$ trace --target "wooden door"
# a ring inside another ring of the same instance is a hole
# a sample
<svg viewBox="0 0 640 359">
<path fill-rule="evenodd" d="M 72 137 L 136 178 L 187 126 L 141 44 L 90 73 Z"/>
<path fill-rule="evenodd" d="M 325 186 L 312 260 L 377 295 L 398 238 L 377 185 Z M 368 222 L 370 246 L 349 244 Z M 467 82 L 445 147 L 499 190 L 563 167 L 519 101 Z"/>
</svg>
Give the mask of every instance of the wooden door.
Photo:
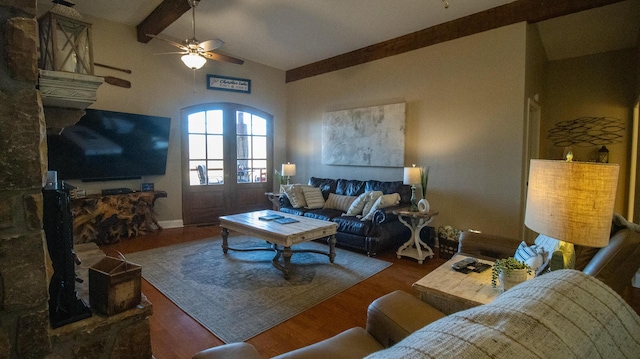
<svg viewBox="0 0 640 359">
<path fill-rule="evenodd" d="M 182 145 L 183 221 L 185 225 L 192 225 L 218 223 L 218 216 L 269 208 L 271 205 L 264 193 L 272 190 L 273 154 L 272 116 L 255 108 L 229 103 L 218 103 L 190 107 L 182 110 Z"/>
</svg>

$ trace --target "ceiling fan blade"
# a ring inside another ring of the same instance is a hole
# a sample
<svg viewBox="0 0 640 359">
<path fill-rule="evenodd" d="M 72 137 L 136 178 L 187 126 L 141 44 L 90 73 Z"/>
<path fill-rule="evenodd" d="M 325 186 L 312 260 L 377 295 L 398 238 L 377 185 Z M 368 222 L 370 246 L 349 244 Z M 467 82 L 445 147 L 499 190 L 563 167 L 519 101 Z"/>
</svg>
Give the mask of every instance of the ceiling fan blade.
<svg viewBox="0 0 640 359">
<path fill-rule="evenodd" d="M 147 34 L 147 36 L 159 39 L 168 43 L 185 51 L 188 51 L 188 47 L 184 44 L 180 43 L 180 40 L 169 37 L 163 35 L 159 35 Z"/>
<path fill-rule="evenodd" d="M 210 52 L 205 52 L 202 54 L 205 58 L 232 63 L 242 65 L 244 62 L 244 60 L 239 59 L 226 55 L 218 53 Z"/>
<path fill-rule="evenodd" d="M 170 52 L 158 53 L 154 53 L 154 55 L 163 55 L 178 54 L 182 54 L 184 55 L 190 53 L 186 51 L 181 51 L 179 52 Z"/>
<path fill-rule="evenodd" d="M 216 38 L 217 39 L 208 40 L 203 42 L 199 44 L 202 49 L 206 52 L 214 50 L 221 47 L 223 44 L 224 46 L 224 41 L 221 40 Z"/>
</svg>

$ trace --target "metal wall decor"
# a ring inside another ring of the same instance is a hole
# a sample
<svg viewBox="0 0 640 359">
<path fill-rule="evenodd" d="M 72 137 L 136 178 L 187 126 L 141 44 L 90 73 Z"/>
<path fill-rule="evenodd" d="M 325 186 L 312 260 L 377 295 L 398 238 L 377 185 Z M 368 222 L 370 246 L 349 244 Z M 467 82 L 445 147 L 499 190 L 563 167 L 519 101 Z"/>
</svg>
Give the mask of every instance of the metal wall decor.
<svg viewBox="0 0 640 359">
<path fill-rule="evenodd" d="M 596 145 L 599 146 L 617 143 L 622 141 L 625 129 L 625 125 L 621 119 L 606 117 L 581 117 L 576 119 L 557 123 L 549 132 L 548 138 L 552 141 L 554 145 L 563 147 L 570 146 L 574 146 L 587 147 Z"/>
</svg>

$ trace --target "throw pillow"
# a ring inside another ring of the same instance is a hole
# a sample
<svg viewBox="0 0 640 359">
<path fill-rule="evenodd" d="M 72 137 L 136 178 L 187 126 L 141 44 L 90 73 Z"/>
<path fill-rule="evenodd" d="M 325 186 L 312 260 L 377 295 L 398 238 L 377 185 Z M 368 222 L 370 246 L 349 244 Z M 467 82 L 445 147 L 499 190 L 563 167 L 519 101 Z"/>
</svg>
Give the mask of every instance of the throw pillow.
<svg viewBox="0 0 640 359">
<path fill-rule="evenodd" d="M 535 244 L 549 254 L 547 256 L 541 269 L 546 270 L 553 256 L 554 252 L 558 251 L 562 253 L 563 261 L 563 268 L 551 268 L 552 270 L 563 269 L 573 269 L 575 265 L 575 254 L 574 245 L 570 243 L 562 241 L 541 234 L 535 239 Z"/>
<path fill-rule="evenodd" d="M 537 276 L 539 270 L 545 262 L 545 257 L 546 253 L 543 248 L 540 248 L 536 245 L 528 246 L 523 240 L 514 254 L 514 258 L 529 265 L 536 274 Z"/>
<path fill-rule="evenodd" d="M 330 193 L 328 198 L 324 205 L 323 209 L 335 209 L 340 210 L 343 212 L 347 212 L 351 205 L 356 199 L 356 196 L 339 195 L 332 193 Z"/>
<path fill-rule="evenodd" d="M 362 211 L 362 216 L 366 216 L 370 211 L 377 199 L 383 195 L 383 191 L 371 191 L 368 196 L 366 202 Z"/>
<path fill-rule="evenodd" d="M 312 209 L 320 209 L 324 207 L 325 201 L 320 188 L 316 187 L 302 187 L 306 204 L 305 208 Z"/>
<path fill-rule="evenodd" d="M 349 216 L 353 216 L 361 214 L 365 205 L 370 194 L 370 192 L 365 192 L 358 196 L 352 203 L 348 209 L 345 215 Z"/>
<path fill-rule="evenodd" d="M 291 185 L 281 185 L 281 190 L 287 197 L 294 208 L 299 208 L 304 207 L 307 205 L 304 194 L 302 190 L 303 186 L 295 184 Z"/>
<path fill-rule="evenodd" d="M 392 193 L 394 194 L 383 195 L 379 197 L 374 203 L 369 210 L 369 212 L 365 214 L 363 210 L 364 217 L 360 220 L 371 220 L 376 210 L 396 205 L 400 203 L 400 195 L 397 193 Z"/>
</svg>

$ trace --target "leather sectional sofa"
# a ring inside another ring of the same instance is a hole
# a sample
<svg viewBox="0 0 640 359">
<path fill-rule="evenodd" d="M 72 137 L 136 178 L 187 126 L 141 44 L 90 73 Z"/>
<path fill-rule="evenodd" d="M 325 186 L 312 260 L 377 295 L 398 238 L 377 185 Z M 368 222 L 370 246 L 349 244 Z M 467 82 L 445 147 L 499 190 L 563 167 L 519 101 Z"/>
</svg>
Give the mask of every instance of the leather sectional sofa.
<svg viewBox="0 0 640 359">
<path fill-rule="evenodd" d="M 344 210 L 322 208 L 316 209 L 294 208 L 287 196 L 281 196 L 279 200 L 280 206 L 280 211 L 322 220 L 332 221 L 338 224 L 338 232 L 336 236 L 337 244 L 344 247 L 364 251 L 370 256 L 374 256 L 380 251 L 391 248 L 397 248 L 410 238 L 410 230 L 399 221 L 393 210 L 410 206 L 411 192 L 410 186 L 404 185 L 402 181 L 390 181 L 334 179 L 311 177 L 308 186 L 319 187 L 326 202 L 331 193 L 343 196 L 357 196 L 370 191 L 380 191 L 386 194 L 398 193 L 400 197 L 399 205 L 376 210 L 372 218 L 364 220 L 356 216 L 343 216 Z"/>
</svg>

